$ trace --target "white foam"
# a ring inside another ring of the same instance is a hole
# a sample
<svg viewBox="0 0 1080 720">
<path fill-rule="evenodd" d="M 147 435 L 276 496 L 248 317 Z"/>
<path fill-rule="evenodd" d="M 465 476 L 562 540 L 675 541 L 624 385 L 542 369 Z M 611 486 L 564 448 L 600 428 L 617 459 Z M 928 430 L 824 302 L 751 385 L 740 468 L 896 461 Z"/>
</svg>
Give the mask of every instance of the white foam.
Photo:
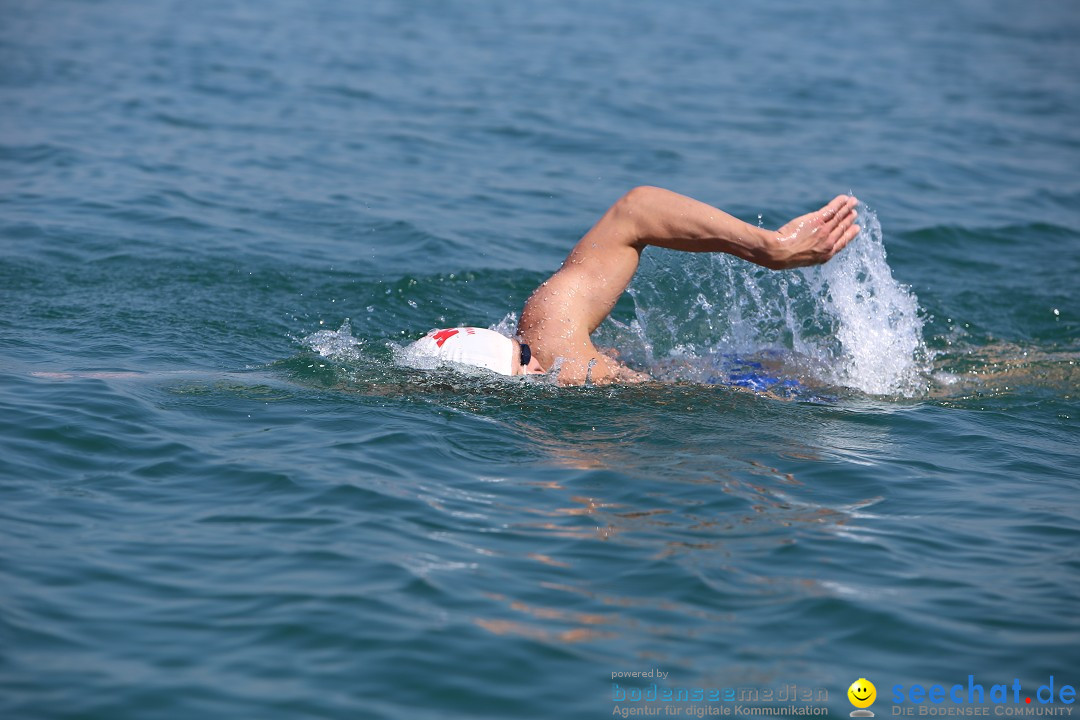
<svg viewBox="0 0 1080 720">
<path fill-rule="evenodd" d="M 922 333 L 924 322 L 920 314 L 917 298 L 910 288 L 895 281 L 886 259 L 881 227 L 875 213 L 864 210 L 860 218 L 863 230 L 844 252 L 825 265 L 801 270 L 817 301 L 817 309 L 833 320 L 833 332 L 840 347 L 810 346 L 810 350 L 831 369 L 834 382 L 877 395 L 899 394 L 908 396 L 925 392 L 926 384 L 923 374 L 928 370 L 927 351 Z"/>
<path fill-rule="evenodd" d="M 358 361 L 362 355 L 363 341 L 353 336 L 349 319 L 345 320 L 338 330 L 320 330 L 301 339 L 301 343 L 324 358 L 336 361 Z"/>
</svg>

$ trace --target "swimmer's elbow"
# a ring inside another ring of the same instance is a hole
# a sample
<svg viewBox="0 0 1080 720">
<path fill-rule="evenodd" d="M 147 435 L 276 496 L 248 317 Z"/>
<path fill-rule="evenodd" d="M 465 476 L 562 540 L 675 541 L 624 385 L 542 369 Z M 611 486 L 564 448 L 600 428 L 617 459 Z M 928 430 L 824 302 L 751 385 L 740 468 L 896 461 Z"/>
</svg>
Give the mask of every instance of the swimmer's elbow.
<svg viewBox="0 0 1080 720">
<path fill-rule="evenodd" d="M 657 187 L 642 185 L 633 188 L 622 195 L 616 202 L 613 208 L 617 215 L 632 217 L 639 214 L 655 202 L 656 196 L 667 191 Z"/>
<path fill-rule="evenodd" d="M 667 192 L 662 189 L 654 186 L 642 185 L 633 188 L 626 192 L 617 203 L 630 207 L 638 206 L 647 202 L 653 196 L 659 193 Z"/>
<path fill-rule="evenodd" d="M 621 229 L 619 236 L 634 244 L 641 236 L 642 223 L 648 216 L 649 208 L 655 205 L 657 196 L 665 191 L 657 187 L 644 185 L 635 187 L 622 195 L 612 207 L 609 213 L 612 219 Z"/>
</svg>

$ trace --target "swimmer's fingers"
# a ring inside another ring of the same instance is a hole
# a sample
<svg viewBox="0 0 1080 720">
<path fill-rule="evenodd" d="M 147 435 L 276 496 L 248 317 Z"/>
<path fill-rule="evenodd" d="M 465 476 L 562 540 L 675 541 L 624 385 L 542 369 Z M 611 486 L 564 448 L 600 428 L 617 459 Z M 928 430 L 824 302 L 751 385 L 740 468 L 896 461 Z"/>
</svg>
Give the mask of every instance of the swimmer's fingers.
<svg viewBox="0 0 1080 720">
<path fill-rule="evenodd" d="M 834 256 L 842 250 L 858 235 L 861 230 L 859 225 L 854 224 L 854 217 L 851 222 L 840 237 L 830 252 L 830 256 Z"/>
<path fill-rule="evenodd" d="M 794 219 L 780 228 L 775 237 L 775 246 L 771 248 L 772 257 L 769 262 L 758 263 L 775 270 L 819 264 L 827 261 L 858 233 L 848 235 L 858 214 L 854 211 L 859 201 L 854 196 L 838 195 L 820 210 Z"/>
<path fill-rule="evenodd" d="M 822 213 L 823 220 L 819 237 L 819 246 L 826 254 L 823 263 L 839 250 L 836 247 L 848 229 L 854 222 L 857 215 L 855 208 L 857 204 L 857 198 L 841 195 L 826 206 L 826 211 Z"/>
<path fill-rule="evenodd" d="M 830 231 L 830 237 L 835 245 L 844 235 L 854 224 L 859 214 L 853 209 L 836 222 Z"/>
<path fill-rule="evenodd" d="M 821 214 L 824 221 L 828 222 L 834 219 L 840 212 L 840 211 L 848 199 L 846 195 L 839 195 L 834 198 L 823 208 Z"/>
<path fill-rule="evenodd" d="M 842 221 L 846 214 L 856 206 L 858 200 L 853 197 L 841 194 L 837 196 L 826 205 L 823 209 L 821 215 L 823 222 L 826 227 L 834 226 L 837 222 Z"/>
<path fill-rule="evenodd" d="M 845 223 L 850 223 L 857 214 L 855 210 L 858 202 L 856 198 L 847 196 L 838 196 L 845 199 L 835 213 L 826 221 L 825 225 L 831 234 L 838 228 L 844 227 Z"/>
</svg>

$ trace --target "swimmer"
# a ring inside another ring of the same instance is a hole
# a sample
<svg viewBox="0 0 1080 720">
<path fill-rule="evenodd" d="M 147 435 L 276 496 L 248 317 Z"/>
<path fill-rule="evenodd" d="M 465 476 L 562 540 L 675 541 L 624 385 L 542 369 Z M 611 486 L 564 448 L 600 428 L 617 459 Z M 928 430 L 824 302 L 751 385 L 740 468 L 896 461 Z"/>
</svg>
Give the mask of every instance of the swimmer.
<svg viewBox="0 0 1080 720">
<path fill-rule="evenodd" d="M 637 271 L 640 255 L 650 245 L 688 252 L 724 252 L 776 271 L 825 263 L 844 248 L 858 234 L 856 198 L 841 194 L 819 210 L 796 218 L 776 230 L 767 230 L 744 222 L 712 206 L 658 187 L 636 187 L 621 197 L 579 241 L 558 270 L 531 294 L 521 315 L 515 339 L 481 328 L 453 328 L 432 331 L 408 348 L 416 355 L 433 357 L 441 361 L 481 367 L 505 375 L 540 374 L 557 367 L 557 381 L 563 385 L 599 384 L 648 381 L 649 375 L 631 369 L 595 347 L 590 336 L 607 317 Z"/>
</svg>

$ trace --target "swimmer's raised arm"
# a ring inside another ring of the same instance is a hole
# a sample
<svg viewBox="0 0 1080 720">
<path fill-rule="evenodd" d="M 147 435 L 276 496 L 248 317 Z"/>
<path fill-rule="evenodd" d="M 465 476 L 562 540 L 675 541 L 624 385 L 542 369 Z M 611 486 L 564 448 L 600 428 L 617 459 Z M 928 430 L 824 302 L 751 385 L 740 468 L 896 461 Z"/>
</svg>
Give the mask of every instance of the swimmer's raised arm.
<svg viewBox="0 0 1080 720">
<path fill-rule="evenodd" d="M 636 379 L 629 370 L 600 352 L 593 345 L 589 337 L 610 312 L 636 272 L 640 254 L 649 244 L 687 252 L 725 252 L 774 270 L 825 263 L 857 235 L 855 198 L 841 195 L 816 212 L 801 216 L 773 231 L 750 225 L 712 206 L 658 187 L 637 187 L 618 200 L 572 250 L 560 269 L 531 295 L 522 313 L 519 333 L 538 353 L 541 364 L 550 369 L 557 358 L 563 359 L 558 381 L 568 384 Z"/>
<path fill-rule="evenodd" d="M 824 263 L 856 236 L 859 229 L 855 224 L 857 199 L 841 194 L 818 211 L 796 218 L 775 231 L 750 225 L 714 207 L 671 191 L 654 187 L 638 187 L 623 196 L 575 248 L 569 259 L 580 250 L 587 252 L 593 233 L 640 250 L 649 245 L 691 252 L 724 252 L 774 270 L 779 270 Z M 602 227 L 612 214 L 622 227 Z"/>
</svg>

